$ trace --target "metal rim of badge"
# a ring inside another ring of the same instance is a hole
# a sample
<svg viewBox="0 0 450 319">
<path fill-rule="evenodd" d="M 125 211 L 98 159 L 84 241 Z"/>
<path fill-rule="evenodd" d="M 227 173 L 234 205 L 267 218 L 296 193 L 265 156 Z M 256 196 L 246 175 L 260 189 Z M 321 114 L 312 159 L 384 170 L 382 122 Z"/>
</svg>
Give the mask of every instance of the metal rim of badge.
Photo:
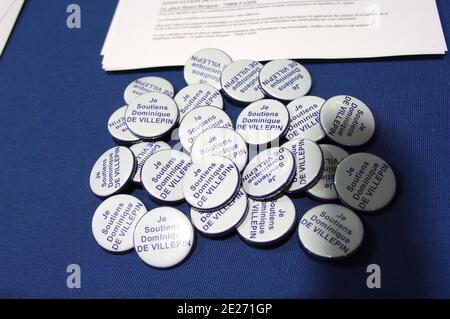
<svg viewBox="0 0 450 319">
<path fill-rule="evenodd" d="M 319 147 L 321 148 L 324 158 L 324 166 L 322 174 L 320 178 L 316 184 L 310 188 L 306 190 L 307 193 L 317 200 L 328 201 L 339 199 L 335 189 L 334 182 L 335 171 L 337 166 L 345 157 L 349 156 L 349 153 L 337 146 L 328 144 L 320 144 Z"/>
<path fill-rule="evenodd" d="M 115 194 L 123 190 L 129 183 L 136 169 L 136 160 L 131 150 L 123 146 L 116 146 L 104 152 L 95 163 L 90 174 L 90 187 L 94 194 L 100 197 L 107 197 Z M 107 179 L 109 177 L 113 177 L 113 180 L 108 180 L 104 181 L 103 178 Z"/>
<path fill-rule="evenodd" d="M 255 245 L 271 245 L 281 241 L 287 237 L 291 232 L 295 225 L 296 215 L 295 207 L 291 199 L 285 195 L 275 200 L 269 201 L 260 201 L 249 199 L 249 207 L 247 215 L 245 219 L 237 229 L 239 236 L 246 242 Z M 270 229 L 267 229 L 269 218 L 273 224 L 272 224 Z M 255 225 L 255 221 L 257 221 L 257 228 Z"/>
<path fill-rule="evenodd" d="M 141 183 L 151 197 L 158 201 L 166 203 L 176 203 L 182 201 L 184 198 L 182 186 L 182 181 L 187 171 L 192 164 L 189 156 L 186 154 L 177 150 L 169 149 L 171 150 L 162 150 L 151 155 L 145 162 L 141 171 Z"/>
<path fill-rule="evenodd" d="M 179 91 L 174 98 L 179 110 L 179 122 L 191 111 L 199 107 L 210 106 L 214 106 L 218 108 L 223 109 L 224 104 L 222 95 L 220 93 L 216 88 L 210 85 L 198 83 L 189 85 Z"/>
<path fill-rule="evenodd" d="M 308 139 L 297 139 L 289 141 L 282 145 L 282 147 L 288 149 L 293 154 L 296 166 L 294 179 L 286 191 L 289 193 L 300 192 L 306 190 L 316 183 L 321 176 L 324 165 L 324 161 L 323 154 L 319 146 L 314 142 Z"/>
<path fill-rule="evenodd" d="M 221 88 L 221 83 L 220 79 L 223 71 L 226 66 L 232 63 L 232 59 L 224 52 L 218 49 L 210 48 L 206 48 L 198 51 L 191 55 L 185 64 L 183 73 L 186 83 L 189 84 L 202 83 L 211 85 L 220 91 Z"/>
<path fill-rule="evenodd" d="M 167 95 L 160 93 L 147 93 L 133 100 L 127 108 L 125 113 L 126 123 L 132 133 L 144 139 L 157 139 L 170 132 L 178 122 L 179 111 L 175 101 Z"/>
<path fill-rule="evenodd" d="M 327 136 L 333 141 L 341 145 L 350 147 L 363 145 L 371 139 L 375 131 L 375 119 L 369 107 L 362 101 L 354 97 L 347 95 L 335 96 L 327 100 L 323 105 L 320 112 L 320 123 Z"/>
<path fill-rule="evenodd" d="M 116 141 L 126 143 L 132 143 L 136 142 L 140 140 L 140 138 L 131 132 L 126 124 L 125 116 L 125 112 L 127 107 L 127 104 L 114 111 L 108 120 L 108 130 L 110 134 Z"/>
<path fill-rule="evenodd" d="M 248 161 L 248 153 L 247 144 L 239 133 L 230 128 L 212 128 L 205 131 L 198 136 L 195 140 L 191 150 L 191 158 L 194 163 L 200 161 L 202 158 L 214 155 L 218 155 L 226 157 L 235 163 L 241 173 L 246 166 Z"/>
<path fill-rule="evenodd" d="M 302 65 L 296 61 L 285 59 L 276 59 L 278 60 L 273 60 L 264 65 L 260 73 L 260 83 L 263 90 L 267 95 L 278 100 L 291 101 L 306 95 L 310 91 L 312 84 L 312 79 L 308 70 Z"/>
<path fill-rule="evenodd" d="M 298 230 L 298 237 L 303 248 L 309 253 L 315 256 L 326 259 L 338 259 L 347 257 L 355 252 L 360 246 L 363 240 L 364 234 L 364 227 L 359 217 L 351 210 L 341 205 L 333 204 L 324 204 L 315 207 L 306 212 L 302 217 L 299 223 Z"/>
<path fill-rule="evenodd" d="M 163 150 L 170 150 L 171 148 L 167 143 L 160 141 L 155 142 L 144 142 L 133 144 L 130 148 L 134 155 L 136 159 L 137 164 L 136 165 L 136 171 L 133 178 L 133 182 L 137 183 L 141 183 L 141 172 L 143 165 L 148 158 L 154 153 Z"/>
<path fill-rule="evenodd" d="M 282 103 L 276 100 L 268 99 L 263 99 L 250 104 L 241 111 L 236 122 L 236 130 L 244 139 L 248 144 L 255 145 L 264 145 L 274 142 L 285 134 L 289 126 L 290 117 L 287 109 Z"/>
<path fill-rule="evenodd" d="M 204 158 L 198 162 L 193 163 L 185 175 L 182 182 L 183 194 L 185 199 L 190 206 L 199 211 L 211 211 L 218 210 L 230 203 L 239 191 L 241 182 L 241 177 L 239 171 L 234 163 L 226 157 L 220 156 L 211 156 Z"/>
<path fill-rule="evenodd" d="M 223 71 L 221 77 L 221 84 L 222 90 L 226 96 L 239 103 L 251 103 L 264 98 L 265 96 L 264 91 L 263 91 L 259 82 L 259 74 L 263 66 L 261 63 L 253 60 L 237 60 L 228 65 Z"/>
<path fill-rule="evenodd" d="M 307 138 L 315 142 L 316 142 L 322 139 L 326 136 L 320 124 L 320 110 L 325 100 L 316 96 L 303 96 L 289 103 L 286 107 L 290 115 L 290 124 L 286 133 L 286 139 L 291 140 L 301 138 Z"/>
<path fill-rule="evenodd" d="M 122 253 L 130 251 L 134 248 L 133 237 L 134 229 L 139 219 L 148 211 L 142 201 L 135 197 L 127 194 L 118 194 L 108 198 L 100 204 L 94 213 L 91 224 L 94 237 L 98 244 L 104 249 L 113 253 Z"/>
<path fill-rule="evenodd" d="M 197 230 L 205 236 L 216 237 L 224 235 L 236 229 L 242 222 L 246 216 L 248 210 L 249 202 L 246 193 L 241 188 L 232 201 L 220 210 L 207 212 L 202 212 L 191 208 L 190 215 L 192 223 Z"/>
<path fill-rule="evenodd" d="M 124 92 L 124 99 L 126 104 L 128 105 L 135 99 L 140 96 L 144 94 L 151 93 L 161 93 L 173 98 L 174 94 L 174 88 L 172 84 L 164 78 L 152 76 L 137 79 L 131 82 L 126 88 Z"/>
<path fill-rule="evenodd" d="M 180 211 L 172 207 L 162 206 L 151 210 L 142 216 L 135 227 L 134 236 L 134 246 L 138 255 L 146 264 L 155 268 L 164 269 L 173 267 L 180 264 L 188 258 L 195 244 L 195 235 L 193 227 L 188 218 Z"/>
<path fill-rule="evenodd" d="M 273 147 L 262 152 L 253 158 L 244 170 L 242 177 L 242 186 L 244 190 L 250 198 L 263 200 L 272 198 L 276 196 L 284 190 L 290 184 L 294 177 L 296 171 L 296 167 L 294 157 L 288 149 L 281 147 Z"/>
<path fill-rule="evenodd" d="M 396 190 L 396 179 L 392 169 L 389 164 L 379 157 L 369 153 L 356 153 L 348 156 L 339 163 L 336 169 L 334 184 L 338 195 L 342 202 L 354 209 L 364 212 L 372 212 L 383 208 L 389 204 L 394 197 Z"/>
<path fill-rule="evenodd" d="M 191 110 L 182 120 L 179 127 L 179 134 L 180 142 L 185 150 L 189 152 L 191 151 L 193 143 L 198 136 L 205 131 L 212 128 L 219 127 L 232 128 L 233 126 L 232 122 L 228 115 L 222 109 L 212 106 L 205 106 Z"/>
</svg>

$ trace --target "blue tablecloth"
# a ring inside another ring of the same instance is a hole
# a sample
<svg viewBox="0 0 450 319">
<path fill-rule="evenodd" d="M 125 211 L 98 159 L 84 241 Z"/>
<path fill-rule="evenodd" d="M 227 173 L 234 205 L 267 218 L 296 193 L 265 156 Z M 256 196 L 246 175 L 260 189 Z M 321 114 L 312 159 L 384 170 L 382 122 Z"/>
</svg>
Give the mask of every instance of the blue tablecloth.
<svg viewBox="0 0 450 319">
<path fill-rule="evenodd" d="M 0 219 L 0 297 L 47 297 L 76 298 L 81 297 L 222 298 L 380 297 L 450 297 L 450 197 L 449 145 L 450 135 L 450 56 L 334 61 L 303 61 L 315 80 L 311 94 L 326 98 L 340 94 L 350 94 L 360 98 L 370 105 L 377 121 L 376 137 L 365 149 L 382 157 L 395 168 L 399 186 L 396 201 L 379 215 L 361 215 L 367 232 L 364 244 L 358 255 L 348 261 L 335 264 L 313 260 L 304 253 L 295 234 L 284 244 L 274 249 L 257 249 L 244 244 L 237 235 L 223 240 L 212 240 L 199 236 L 193 255 L 179 267 L 164 271 L 149 268 L 133 253 L 118 256 L 106 253 L 96 243 L 91 232 L 92 213 L 101 201 L 90 192 L 88 180 L 92 165 L 102 152 L 114 145 L 105 125 L 109 115 L 123 103 L 123 90 L 131 80 L 146 75 L 157 75 L 169 79 L 178 91 L 185 86 L 181 68 L 161 69 L 110 74 L 103 71 L 99 54 L 117 1 L 99 0 L 78 0 L 82 10 L 82 29 L 72 31 L 66 27 L 66 7 L 73 1 L 29 0 L 24 7 L 6 50 L 0 60 Z M 70 263 L 81 266 L 81 289 L 68 289 L 66 268 Z M 373 263 L 381 266 L 381 289 L 368 289 L 366 267 Z M 438 4 L 447 41 L 450 34 L 450 1 L 440 0 Z M 318 203 L 308 198 L 296 198 L 295 203 L 298 216 Z M 156 206 L 141 189 L 134 192 L 150 209 Z M 234 121 L 242 108 L 226 103 L 226 110 Z M 178 207 L 187 213 L 187 204 Z"/>
</svg>

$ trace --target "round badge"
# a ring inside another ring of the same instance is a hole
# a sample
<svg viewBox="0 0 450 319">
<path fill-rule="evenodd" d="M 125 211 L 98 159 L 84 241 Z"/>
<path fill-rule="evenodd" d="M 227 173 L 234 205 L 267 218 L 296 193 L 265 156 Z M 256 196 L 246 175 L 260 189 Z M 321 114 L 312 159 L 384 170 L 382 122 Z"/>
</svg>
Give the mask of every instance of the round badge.
<svg viewBox="0 0 450 319">
<path fill-rule="evenodd" d="M 271 61 L 264 65 L 260 73 L 260 84 L 265 93 L 273 98 L 286 101 L 291 101 L 305 95 L 310 91 L 312 84 L 312 80 L 309 72 L 304 66 L 297 62 L 285 59 L 280 59 Z"/>
<path fill-rule="evenodd" d="M 142 168 L 141 175 L 141 180 L 142 184 L 151 197 L 152 197 L 159 201 L 171 203 L 178 202 L 184 199 L 182 185 L 182 181 L 187 171 L 192 164 L 189 156 L 182 152 L 175 150 L 162 150 L 151 155 L 145 162 Z"/>
<path fill-rule="evenodd" d="M 151 77 L 145 77 L 135 80 L 129 84 L 126 88 L 124 92 L 124 99 L 126 104 L 130 104 L 133 100 L 140 96 L 144 94 L 151 93 L 161 93 L 173 98 L 174 94 L 174 88 L 170 82 L 160 77 L 149 76 Z"/>
<path fill-rule="evenodd" d="M 96 241 L 101 247 L 110 252 L 117 253 L 126 252 L 133 249 L 133 235 L 134 229 L 138 221 L 147 211 L 146 207 L 140 200 L 133 196 L 124 194 L 119 194 L 108 198 L 100 204 L 93 215 L 92 224 L 92 231 Z"/>
<path fill-rule="evenodd" d="M 269 201 L 257 201 L 249 198 L 249 209 L 246 217 L 242 223 L 237 229 L 238 233 L 243 240 L 251 244 L 258 245 L 270 245 L 283 240 L 288 235 L 295 225 L 296 215 L 295 207 L 292 201 L 287 196 L 283 196 L 275 200 Z"/>
<path fill-rule="evenodd" d="M 192 84 L 180 90 L 177 94 L 174 99 L 178 107 L 180 116 L 180 121 L 192 110 L 199 107 L 208 106 L 214 106 L 218 108 L 223 109 L 223 99 L 219 91 L 213 87 L 209 85 L 205 84 Z"/>
<path fill-rule="evenodd" d="M 156 268 L 169 268 L 177 265 L 184 261 L 189 255 L 194 245 L 194 231 L 191 223 L 187 217 L 180 211 L 174 208 L 162 206 L 154 209 L 145 214 L 137 223 L 134 234 L 134 247 L 139 257 L 147 264 Z"/>
<path fill-rule="evenodd" d="M 125 113 L 127 106 L 123 106 L 116 110 L 110 117 L 108 121 L 108 130 L 112 137 L 117 141 L 125 143 L 133 143 L 139 141 L 139 137 L 138 137 L 131 132 L 126 124 L 125 117 Z"/>
<path fill-rule="evenodd" d="M 221 156 L 212 156 L 204 158 L 200 161 L 195 163 L 190 167 L 183 180 L 183 193 L 186 200 L 194 209 L 204 211 L 212 211 L 220 209 L 233 200 L 240 188 L 240 174 L 235 164 L 230 160 Z"/>
<path fill-rule="evenodd" d="M 259 82 L 259 74 L 263 66 L 261 63 L 251 60 L 238 60 L 228 65 L 222 72 L 221 81 L 222 91 L 230 98 L 240 103 L 251 103 L 264 98 L 264 93 Z"/>
<path fill-rule="evenodd" d="M 224 52 L 220 50 L 211 48 L 203 49 L 196 52 L 189 58 L 184 67 L 184 78 L 187 84 L 193 84 L 198 83 L 209 84 L 219 90 L 221 89 L 221 85 L 220 80 L 222 72 L 226 66 L 232 63 L 232 59 Z"/>
<path fill-rule="evenodd" d="M 244 139 L 248 144 L 257 145 L 264 145 L 275 141 L 284 135 L 289 125 L 289 114 L 285 106 L 279 101 L 267 99 L 263 99 L 249 105 L 244 109 L 240 113 L 236 123 L 236 130 Z"/>
<path fill-rule="evenodd" d="M 142 138 L 155 139 L 160 137 L 171 131 L 177 123 L 178 119 L 178 109 L 176 104 L 173 99 L 162 93 L 147 93 L 133 100 L 127 108 L 125 113 L 126 123 L 132 133 Z"/>
<path fill-rule="evenodd" d="M 141 183 L 141 173 L 143 165 L 148 158 L 154 153 L 163 150 L 170 150 L 171 148 L 167 143 L 160 141 L 155 142 L 143 142 L 132 145 L 130 149 L 133 153 L 136 159 L 137 165 L 136 172 L 133 178 L 133 182 L 137 183 Z"/>
<path fill-rule="evenodd" d="M 324 158 L 324 166 L 322 174 L 319 181 L 312 187 L 307 190 L 307 193 L 313 197 L 319 200 L 327 201 L 336 200 L 338 197 L 335 189 L 334 182 L 335 173 L 337 165 L 346 157 L 349 155 L 346 151 L 339 147 L 332 145 L 326 144 L 322 144 L 318 146 L 321 148 Z"/>
<path fill-rule="evenodd" d="M 203 132 L 212 128 L 219 127 L 232 128 L 232 122 L 228 115 L 222 110 L 213 106 L 206 106 L 204 107 L 198 108 L 191 111 L 184 117 L 180 124 L 179 133 L 180 141 L 184 149 L 190 152 L 193 144 L 197 137 Z"/>
<path fill-rule="evenodd" d="M 136 162 L 133 153 L 127 148 L 122 146 L 118 146 L 110 149 L 103 153 L 96 162 L 93 167 L 90 174 L 90 186 L 93 193 L 100 197 L 108 197 L 121 191 L 128 183 L 131 179 L 135 171 L 135 166 Z"/>
<path fill-rule="evenodd" d="M 306 138 L 316 142 L 324 138 L 325 137 L 325 133 L 320 125 L 319 117 L 320 113 L 320 109 L 325 100 L 319 97 L 313 96 L 305 96 L 288 103 L 287 108 L 289 112 L 291 121 L 286 134 L 286 139 L 291 140 L 301 138 Z"/>
<path fill-rule="evenodd" d="M 337 166 L 335 176 L 335 187 L 338 195 L 342 202 L 355 209 L 361 211 L 373 211 L 378 210 L 388 205 L 395 195 L 396 187 L 396 179 L 391 167 L 381 158 L 372 154 L 366 153 L 355 153 L 342 160 Z"/>
<path fill-rule="evenodd" d="M 234 230 L 242 222 L 246 215 L 248 207 L 248 199 L 243 189 L 240 189 L 233 201 L 220 210 L 208 212 L 201 212 L 192 208 L 190 214 L 192 223 L 198 231 L 207 236 L 211 236 L 211 237 L 224 235 Z"/>
<path fill-rule="evenodd" d="M 291 193 L 294 192 L 304 191 L 316 183 L 321 175 L 323 167 L 323 155 L 319 146 L 313 141 L 306 139 L 296 139 L 288 142 L 282 145 L 282 147 L 289 150 L 294 157 L 296 168 L 296 172 L 293 181 L 287 191 Z"/>
<path fill-rule="evenodd" d="M 291 152 L 285 148 L 281 147 L 275 147 L 263 151 L 252 159 L 244 170 L 242 176 L 242 185 L 244 190 L 248 195 L 249 197 L 257 199 L 266 199 L 274 197 L 283 191 L 290 183 L 294 177 L 295 173 L 295 163 L 294 158 Z"/>
<path fill-rule="evenodd" d="M 238 169 L 242 172 L 247 164 L 248 158 L 248 152 L 247 145 L 244 140 L 240 135 L 230 128 L 213 128 L 205 131 L 196 138 L 192 147 L 191 152 L 192 161 L 197 162 L 206 157 L 214 155 L 223 156 L 234 162 Z"/>
<path fill-rule="evenodd" d="M 327 100 L 323 105 L 320 112 L 320 122 L 323 130 L 330 139 L 339 144 L 346 146 L 359 146 L 364 144 L 370 140 L 374 133 L 375 129 L 375 121 L 372 113 L 365 103 L 356 98 L 345 95 L 333 97 Z"/>
<path fill-rule="evenodd" d="M 311 254 L 322 258 L 333 259 L 346 257 L 352 254 L 360 245 L 363 239 L 364 233 L 363 225 L 359 217 L 349 209 L 343 206 L 334 204 L 324 204 L 311 209 L 303 215 L 299 224 L 298 231 L 298 236 L 303 247 Z"/>
</svg>

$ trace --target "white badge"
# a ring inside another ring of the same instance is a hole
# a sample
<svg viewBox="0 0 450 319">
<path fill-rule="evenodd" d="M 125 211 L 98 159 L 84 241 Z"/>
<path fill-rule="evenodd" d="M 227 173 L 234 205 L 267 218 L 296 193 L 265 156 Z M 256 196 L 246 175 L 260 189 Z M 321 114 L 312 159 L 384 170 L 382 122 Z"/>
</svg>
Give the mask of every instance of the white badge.
<svg viewBox="0 0 450 319">
<path fill-rule="evenodd" d="M 248 152 L 247 145 L 242 137 L 236 132 L 230 128 L 212 128 L 200 134 L 195 140 L 191 150 L 192 161 L 197 162 L 206 157 L 214 155 L 224 156 L 233 161 L 241 173 L 244 169 L 248 160 Z"/>
<path fill-rule="evenodd" d="M 292 201 L 287 196 L 283 196 L 275 200 L 269 201 L 257 201 L 249 198 L 249 209 L 246 217 L 242 223 L 238 228 L 238 233 L 243 240 L 254 245 L 271 245 L 284 239 L 288 235 L 295 225 L 296 215 L 295 207 Z"/>
<path fill-rule="evenodd" d="M 120 192 L 130 181 L 135 171 L 135 166 L 136 162 L 133 153 L 127 148 L 122 146 L 118 146 L 110 149 L 103 153 L 96 162 L 93 167 L 90 174 L 90 187 L 94 194 L 101 197 L 106 197 Z"/>
<path fill-rule="evenodd" d="M 137 79 L 130 83 L 126 88 L 124 92 L 124 99 L 126 104 L 130 104 L 133 100 L 140 96 L 144 94 L 151 93 L 161 93 L 173 98 L 174 94 L 174 88 L 170 82 L 165 79 L 158 77 L 151 76 Z"/>
<path fill-rule="evenodd" d="M 187 84 L 191 84 L 200 83 L 212 85 L 219 90 L 221 89 L 221 85 L 220 80 L 222 72 L 226 66 L 232 63 L 232 59 L 224 52 L 218 49 L 206 48 L 208 49 L 203 49 L 196 52 L 188 59 L 184 67 L 184 78 Z"/>
<path fill-rule="evenodd" d="M 291 152 L 285 148 L 281 147 L 275 147 L 263 151 L 252 159 L 244 170 L 242 176 L 242 185 L 245 191 L 251 198 L 260 199 L 266 199 L 274 197 L 283 191 L 289 184 L 292 180 L 295 174 L 295 163 L 294 158 Z"/>
<path fill-rule="evenodd" d="M 190 152 L 193 144 L 197 137 L 206 130 L 217 127 L 232 128 L 232 122 L 228 115 L 222 110 L 213 106 L 207 106 L 198 108 L 191 111 L 184 117 L 180 124 L 179 133 L 180 141 L 184 149 Z"/>
<path fill-rule="evenodd" d="M 108 130 L 112 137 L 117 141 L 127 143 L 133 143 L 139 141 L 140 138 L 131 132 L 126 124 L 125 117 L 125 113 L 127 106 L 123 106 L 116 110 L 110 117 L 108 121 Z"/>
<path fill-rule="evenodd" d="M 156 268 L 169 268 L 177 265 L 184 261 L 189 255 L 194 246 L 194 231 L 191 223 L 187 217 L 180 211 L 171 207 L 163 206 L 151 210 L 142 217 L 136 226 L 134 234 L 134 247 L 139 257 L 147 264 Z"/>
<path fill-rule="evenodd" d="M 257 145 L 264 145 L 276 141 L 285 134 L 289 124 L 289 113 L 285 106 L 279 101 L 268 99 L 263 99 L 249 105 L 244 109 L 241 112 L 236 122 L 236 130 L 244 139 L 248 144 Z"/>
<path fill-rule="evenodd" d="M 370 140 L 374 133 L 375 129 L 375 121 L 372 113 L 365 103 L 356 98 L 346 95 L 342 95 L 333 97 L 327 100 L 323 105 L 320 112 L 320 122 L 323 129 L 327 136 L 336 143 L 346 146 L 359 146 L 364 144 Z"/>
<path fill-rule="evenodd" d="M 126 110 L 125 116 L 127 125 L 134 134 L 143 138 L 154 139 L 158 138 L 170 132 L 175 126 L 178 120 L 178 109 L 176 104 L 173 99 L 162 93 L 147 93 L 133 100 Z"/>
<path fill-rule="evenodd" d="M 333 145 L 325 144 L 320 144 L 319 147 L 321 148 L 324 158 L 324 166 L 322 174 L 319 181 L 312 187 L 307 190 L 307 193 L 313 197 L 319 200 L 328 201 L 334 200 L 338 198 L 337 194 L 335 190 L 334 181 L 335 171 L 337 166 L 343 159 L 349 155 L 346 151 L 339 147 Z"/>
<path fill-rule="evenodd" d="M 157 200 L 170 203 L 178 202 L 184 199 L 182 185 L 182 181 L 187 171 L 192 164 L 189 156 L 182 152 L 175 150 L 162 150 L 151 155 L 145 162 L 142 168 L 141 175 L 141 181 L 144 187 L 150 195 Z"/>
<path fill-rule="evenodd" d="M 177 94 L 174 99 L 178 107 L 180 116 L 180 121 L 191 111 L 199 107 L 208 106 L 214 106 L 218 108 L 223 109 L 223 100 L 222 96 L 218 90 L 211 86 L 206 84 L 192 84 L 180 90 Z"/>
<path fill-rule="evenodd" d="M 186 200 L 194 209 L 205 211 L 213 211 L 221 208 L 233 200 L 240 187 L 240 174 L 235 164 L 230 160 L 221 156 L 209 156 L 195 163 L 190 167 L 183 180 L 183 193 Z"/>
<path fill-rule="evenodd" d="M 273 98 L 286 101 L 291 101 L 305 95 L 310 91 L 312 84 L 312 80 L 310 74 L 304 66 L 295 61 L 284 59 L 280 59 L 271 61 L 264 65 L 260 73 L 260 83 L 262 88 L 267 94 Z"/>
<path fill-rule="evenodd" d="M 137 163 L 136 173 L 135 173 L 133 178 L 133 182 L 137 183 L 141 183 L 141 173 L 143 165 L 148 158 L 154 153 L 163 150 L 168 150 L 172 148 L 166 143 L 161 141 L 156 142 L 143 142 L 132 145 L 130 149 L 133 153 L 136 159 Z"/>
<path fill-rule="evenodd" d="M 290 140 L 301 138 L 306 138 L 316 142 L 324 138 L 325 134 L 320 124 L 320 110 L 325 100 L 319 97 L 313 96 L 305 96 L 288 103 L 287 108 L 289 112 L 291 121 L 285 137 Z"/>
<path fill-rule="evenodd" d="M 347 157 L 338 164 L 335 175 L 335 185 L 338 196 L 344 203 L 353 208 L 360 211 L 373 211 L 378 210 L 388 205 L 395 195 L 396 187 L 396 179 L 391 167 L 382 159 L 375 155 L 367 153 L 356 153 Z"/>
<path fill-rule="evenodd" d="M 100 204 L 93 215 L 92 224 L 92 231 L 96 241 L 101 247 L 110 252 L 117 253 L 126 252 L 133 249 L 133 235 L 135 227 L 138 221 L 147 211 L 145 205 L 137 198 L 133 196 L 125 194 L 119 194 L 108 198 Z"/>
<path fill-rule="evenodd" d="M 298 139 L 287 142 L 281 146 L 287 149 L 293 154 L 296 167 L 296 172 L 293 180 L 287 192 L 293 192 L 304 191 L 316 183 L 320 177 L 323 167 L 323 155 L 319 146 L 313 141 L 306 139 Z"/>
<path fill-rule="evenodd" d="M 340 258 L 345 257 L 353 253 L 360 245 L 363 239 L 364 231 L 362 223 L 358 216 L 349 209 L 343 206 L 334 204 L 324 204 L 313 208 L 304 214 L 300 221 L 298 229 L 298 236 L 303 247 L 310 253 L 316 256 L 324 258 Z"/>
<path fill-rule="evenodd" d="M 234 230 L 242 222 L 246 215 L 248 207 L 248 200 L 246 195 L 242 188 L 241 188 L 231 203 L 219 210 L 208 212 L 202 212 L 191 208 L 190 216 L 193 224 L 197 229 L 199 231 L 206 236 L 220 236 L 228 233 Z"/>
<path fill-rule="evenodd" d="M 261 63 L 251 60 L 239 60 L 233 62 L 224 69 L 222 73 L 221 80 L 222 91 L 229 97 L 239 103 L 251 103 L 264 98 L 264 93 L 259 82 L 259 74 L 263 66 Z"/>
</svg>

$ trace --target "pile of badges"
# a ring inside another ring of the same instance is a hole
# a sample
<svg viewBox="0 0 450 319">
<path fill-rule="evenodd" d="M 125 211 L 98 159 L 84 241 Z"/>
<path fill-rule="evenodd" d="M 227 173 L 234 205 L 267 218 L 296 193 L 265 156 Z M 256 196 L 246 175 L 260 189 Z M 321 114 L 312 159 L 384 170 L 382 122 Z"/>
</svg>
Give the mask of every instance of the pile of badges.
<svg viewBox="0 0 450 319">
<path fill-rule="evenodd" d="M 375 120 L 369 107 L 359 99 L 348 95 L 335 96 L 328 99 L 307 95 L 312 85 L 311 76 L 304 66 L 293 60 L 274 60 L 264 65 L 252 60 L 233 61 L 228 55 L 218 49 L 204 49 L 192 54 L 184 68 L 184 77 L 188 85 L 176 94 L 170 82 L 158 77 L 140 78 L 129 84 L 124 93 L 125 105 L 114 112 L 108 122 L 108 131 L 120 145 L 105 151 L 94 165 L 90 177 L 91 190 L 99 197 L 106 198 L 95 211 L 92 221 L 92 230 L 97 243 L 109 252 L 122 253 L 135 249 L 139 257 L 148 265 L 158 268 L 170 268 L 180 263 L 190 255 L 195 243 L 195 230 L 208 237 L 218 237 L 236 231 L 243 240 L 252 245 L 271 245 L 287 238 L 296 226 L 300 243 L 307 252 L 317 257 L 332 259 L 350 256 L 360 245 L 364 236 L 363 224 L 355 212 L 373 212 L 387 206 L 395 196 L 396 182 L 392 169 L 383 159 L 368 153 L 349 154 L 344 148 L 350 149 L 367 143 L 374 134 Z M 296 209 L 289 195 L 305 194 L 321 202 L 330 202 L 315 207 L 303 214 L 297 226 Z M 149 211 L 141 200 L 126 193 L 132 183 L 143 188 L 160 207 Z M 225 112 L 222 94 L 243 108 L 235 124 Z M 177 128 L 182 149 L 174 149 L 160 139 L 169 135 Z M 189 217 L 171 206 L 184 201 L 191 207 Z M 325 139 L 336 145 L 317 143 Z"/>
</svg>

